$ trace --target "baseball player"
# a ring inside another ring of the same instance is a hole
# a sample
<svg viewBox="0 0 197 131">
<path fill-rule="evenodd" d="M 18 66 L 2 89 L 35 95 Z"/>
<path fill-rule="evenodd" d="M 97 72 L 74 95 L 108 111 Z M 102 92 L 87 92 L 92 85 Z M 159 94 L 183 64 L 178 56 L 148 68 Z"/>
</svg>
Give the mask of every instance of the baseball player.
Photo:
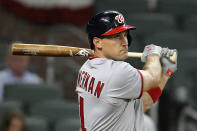
<svg viewBox="0 0 197 131">
<path fill-rule="evenodd" d="M 76 92 L 78 93 L 80 107 L 81 127 L 82 131 L 144 131 L 144 111 L 148 109 L 158 100 L 167 81 L 176 69 L 176 64 L 171 63 L 167 58 L 173 54 L 175 50 L 171 50 L 167 48 L 163 48 L 152 44 L 145 47 L 141 60 L 146 63 L 143 70 L 139 70 L 124 61 L 127 57 L 128 51 L 128 46 L 130 46 L 132 39 L 129 31 L 136 29 L 134 26 L 126 25 L 123 15 L 116 11 L 106 11 L 97 14 L 90 19 L 87 25 L 87 31 L 91 48 L 95 50 L 94 56 L 89 58 L 83 65 L 79 71 L 77 82 Z M 164 65 L 162 69 L 161 63 Z"/>
</svg>

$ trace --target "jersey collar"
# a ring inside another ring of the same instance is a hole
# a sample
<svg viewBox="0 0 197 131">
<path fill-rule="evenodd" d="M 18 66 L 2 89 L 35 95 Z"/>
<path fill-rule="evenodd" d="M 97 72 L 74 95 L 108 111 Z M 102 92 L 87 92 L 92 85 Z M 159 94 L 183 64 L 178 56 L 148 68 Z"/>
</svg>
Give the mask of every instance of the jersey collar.
<svg viewBox="0 0 197 131">
<path fill-rule="evenodd" d="M 93 56 L 88 58 L 90 59 L 88 60 L 92 60 L 96 58 L 101 58 L 98 56 Z"/>
</svg>

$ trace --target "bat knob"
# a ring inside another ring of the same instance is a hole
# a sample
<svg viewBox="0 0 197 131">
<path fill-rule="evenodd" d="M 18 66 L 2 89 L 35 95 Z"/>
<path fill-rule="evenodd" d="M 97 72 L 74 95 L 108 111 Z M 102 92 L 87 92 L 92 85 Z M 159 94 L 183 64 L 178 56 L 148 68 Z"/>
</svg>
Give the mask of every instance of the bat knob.
<svg viewBox="0 0 197 131">
<path fill-rule="evenodd" d="M 172 63 L 176 63 L 177 59 L 177 52 L 175 51 L 172 56 L 169 57 L 169 59 Z"/>
</svg>

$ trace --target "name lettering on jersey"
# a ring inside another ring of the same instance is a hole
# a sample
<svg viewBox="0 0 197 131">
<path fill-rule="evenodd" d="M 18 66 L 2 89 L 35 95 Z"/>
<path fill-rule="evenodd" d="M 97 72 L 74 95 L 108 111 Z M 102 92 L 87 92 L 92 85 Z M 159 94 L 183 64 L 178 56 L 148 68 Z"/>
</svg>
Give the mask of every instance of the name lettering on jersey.
<svg viewBox="0 0 197 131">
<path fill-rule="evenodd" d="M 104 85 L 105 84 L 100 81 L 96 82 L 96 81 L 95 77 L 90 76 L 87 72 L 83 71 L 80 71 L 78 75 L 78 79 L 77 82 L 78 86 L 82 88 L 86 91 L 92 94 L 98 98 L 99 98 L 101 93 L 104 86 Z M 95 91 L 94 89 L 95 86 Z"/>
</svg>

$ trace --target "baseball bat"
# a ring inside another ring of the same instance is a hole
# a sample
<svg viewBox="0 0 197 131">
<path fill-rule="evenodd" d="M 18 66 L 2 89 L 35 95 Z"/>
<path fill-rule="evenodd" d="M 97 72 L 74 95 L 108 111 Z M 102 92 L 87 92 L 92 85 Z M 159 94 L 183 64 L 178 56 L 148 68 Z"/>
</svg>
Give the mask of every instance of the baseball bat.
<svg viewBox="0 0 197 131">
<path fill-rule="evenodd" d="M 74 47 L 68 46 L 52 45 L 34 44 L 29 44 L 13 43 L 11 47 L 11 51 L 13 55 L 21 55 L 38 56 L 45 56 L 62 57 L 79 56 L 92 56 L 94 53 L 94 51 L 90 49 L 84 48 Z M 134 52 L 128 52 L 128 57 L 136 58 L 140 58 L 142 57 L 142 53 Z M 174 56 L 169 57 L 169 60 L 174 63 L 176 62 L 177 56 L 176 52 L 172 55 Z"/>
</svg>

